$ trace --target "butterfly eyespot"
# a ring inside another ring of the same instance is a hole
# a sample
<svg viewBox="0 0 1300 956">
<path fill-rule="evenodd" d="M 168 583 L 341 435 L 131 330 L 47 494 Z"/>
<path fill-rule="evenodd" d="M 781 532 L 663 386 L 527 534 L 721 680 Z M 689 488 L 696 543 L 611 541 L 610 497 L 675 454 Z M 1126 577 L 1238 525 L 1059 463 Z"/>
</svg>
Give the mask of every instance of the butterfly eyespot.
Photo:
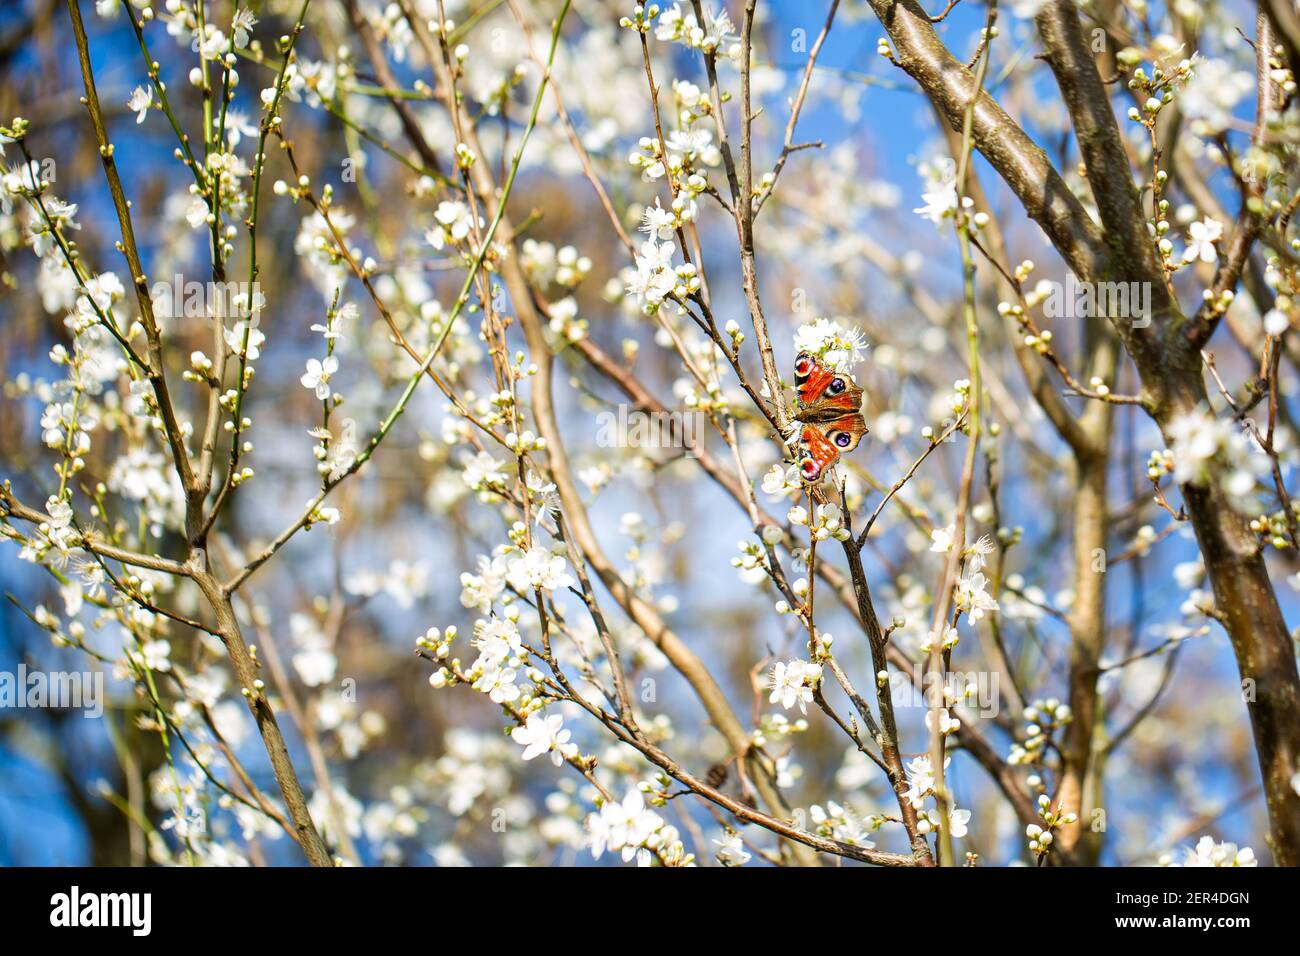
<svg viewBox="0 0 1300 956">
<path fill-rule="evenodd" d="M 804 479 L 810 481 L 816 479 L 820 472 L 820 467 L 815 460 L 810 458 L 804 460 L 801 466 L 801 473 Z"/>
<path fill-rule="evenodd" d="M 797 376 L 802 377 L 806 377 L 811 370 L 812 361 L 808 356 L 803 356 L 797 360 L 794 369 Z"/>
<path fill-rule="evenodd" d="M 843 448 L 848 447 L 851 441 L 851 434 L 847 432 L 840 432 L 835 436 L 834 441 L 838 446 Z"/>
<path fill-rule="evenodd" d="M 845 382 L 841 377 L 833 379 L 827 390 L 833 394 L 838 394 L 844 391 L 845 387 Z"/>
</svg>

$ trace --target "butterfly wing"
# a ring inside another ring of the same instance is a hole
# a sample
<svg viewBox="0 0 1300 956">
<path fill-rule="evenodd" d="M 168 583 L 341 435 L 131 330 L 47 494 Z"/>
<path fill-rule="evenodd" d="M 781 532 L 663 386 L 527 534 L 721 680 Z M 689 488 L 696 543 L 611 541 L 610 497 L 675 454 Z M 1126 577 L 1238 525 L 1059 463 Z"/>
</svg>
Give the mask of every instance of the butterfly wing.
<svg viewBox="0 0 1300 956">
<path fill-rule="evenodd" d="M 811 354 L 804 352 L 797 357 L 794 368 L 794 378 L 800 406 L 809 406 L 815 404 L 822 396 L 835 378 L 835 374 L 817 361 Z"/>
<path fill-rule="evenodd" d="M 807 423 L 803 425 L 800 437 L 800 450 L 801 454 L 800 473 L 804 481 L 814 484 L 820 481 L 826 471 L 838 458 L 841 453 L 851 451 L 856 448 L 868 430 L 861 413 L 854 413 L 823 423 Z"/>
<path fill-rule="evenodd" d="M 799 406 L 795 419 L 803 424 L 800 433 L 800 472 L 804 481 L 816 484 L 841 453 L 854 450 L 868 431 L 861 409 L 862 390 L 852 378 L 827 368 L 808 353 L 801 353 L 795 364 L 795 377 Z"/>
<path fill-rule="evenodd" d="M 810 484 L 818 484 L 828 468 L 839 458 L 839 451 L 821 432 L 816 425 L 803 425 L 800 434 L 800 475 L 802 480 Z"/>
</svg>

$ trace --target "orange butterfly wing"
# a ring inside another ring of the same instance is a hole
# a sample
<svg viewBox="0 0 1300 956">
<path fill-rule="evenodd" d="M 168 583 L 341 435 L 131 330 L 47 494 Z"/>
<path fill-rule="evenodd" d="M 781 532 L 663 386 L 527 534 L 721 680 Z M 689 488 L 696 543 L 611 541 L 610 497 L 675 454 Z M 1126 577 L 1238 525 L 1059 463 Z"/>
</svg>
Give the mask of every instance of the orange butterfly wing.
<svg viewBox="0 0 1300 956">
<path fill-rule="evenodd" d="M 800 475 L 806 483 L 817 484 L 842 452 L 853 451 L 868 431 L 861 409 L 862 390 L 850 376 L 837 373 L 820 364 L 810 354 L 801 353 L 795 362 L 795 380 L 800 408 L 794 418 L 803 424 L 800 434 Z"/>
</svg>

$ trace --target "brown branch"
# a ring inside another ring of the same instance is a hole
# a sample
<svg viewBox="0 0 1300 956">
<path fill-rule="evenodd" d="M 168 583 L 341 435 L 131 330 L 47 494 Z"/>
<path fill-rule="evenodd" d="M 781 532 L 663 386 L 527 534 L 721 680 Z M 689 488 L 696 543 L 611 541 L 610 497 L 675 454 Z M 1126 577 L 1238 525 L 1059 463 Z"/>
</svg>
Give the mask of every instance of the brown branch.
<svg viewBox="0 0 1300 956">
<path fill-rule="evenodd" d="M 99 102 L 79 0 L 70 0 L 69 9 L 85 93 L 84 101 L 90 117 L 98 150 L 117 217 L 122 241 L 119 247 L 126 258 L 148 344 L 149 378 L 163 424 L 172 459 L 186 496 L 186 535 L 193 540 L 202 522 L 202 503 L 206 490 L 197 484 L 168 388 L 165 372 L 161 332 L 154 315 L 148 280 L 143 269 L 136 244 L 130 211 L 117 168 L 113 147 L 109 142 Z"/>
<path fill-rule="evenodd" d="M 1014 192 L 1029 216 L 1038 223 L 1073 271 L 1081 278 L 1104 274 L 1109 257 L 1100 229 L 1061 177 L 1044 152 L 986 91 L 975 101 L 972 130 L 975 146 Z M 945 46 L 917 0 L 871 0 L 871 6 L 888 33 L 898 65 L 918 82 L 950 128 L 961 131 L 966 110 L 976 91 L 975 77 Z"/>
<path fill-rule="evenodd" d="M 1257 174 L 1241 180 L 1241 207 L 1228 246 L 1205 299 L 1187 328 L 1185 334 L 1190 346 L 1199 349 L 1207 343 L 1217 327 L 1224 310 L 1219 304 L 1225 292 L 1235 290 L 1256 240 L 1267 224 L 1269 218 L 1263 213 L 1265 185 L 1261 176 Z M 1277 110 L 1280 89 L 1273 77 L 1269 62 L 1274 41 L 1274 34 L 1269 16 L 1261 9 L 1256 18 L 1256 114 L 1251 143 L 1258 148 L 1265 139 L 1269 115 Z M 1285 238 L 1285 226 L 1280 233 Z"/>
</svg>

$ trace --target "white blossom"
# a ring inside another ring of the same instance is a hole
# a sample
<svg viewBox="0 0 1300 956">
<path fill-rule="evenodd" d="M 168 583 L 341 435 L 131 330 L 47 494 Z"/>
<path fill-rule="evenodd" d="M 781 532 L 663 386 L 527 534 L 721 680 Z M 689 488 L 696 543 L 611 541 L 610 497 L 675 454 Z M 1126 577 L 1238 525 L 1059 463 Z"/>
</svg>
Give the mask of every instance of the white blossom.
<svg viewBox="0 0 1300 956">
<path fill-rule="evenodd" d="M 565 559 L 540 546 L 535 546 L 521 556 L 513 558 L 508 562 L 507 579 L 512 587 L 525 594 L 531 593 L 535 589 L 553 590 L 571 587 L 575 581 L 568 572 Z"/>
<path fill-rule="evenodd" d="M 302 385 L 306 388 L 313 391 L 318 399 L 323 400 L 329 398 L 331 391 L 329 383 L 331 375 L 338 370 L 338 359 L 332 355 L 328 355 L 323 360 L 312 358 L 307 361 L 305 374 L 300 379 Z"/>
<path fill-rule="evenodd" d="M 796 354 L 809 353 L 837 372 L 847 374 L 860 361 L 867 346 L 862 332 L 857 328 L 849 329 L 837 322 L 824 317 L 798 327 L 794 337 L 794 350 Z"/>
<path fill-rule="evenodd" d="M 954 594 L 954 598 L 958 609 L 968 614 L 971 621 L 976 622 L 982 619 L 986 612 L 998 610 L 998 602 L 986 592 L 987 580 L 982 572 L 975 572 L 958 580 Z"/>
<path fill-rule="evenodd" d="M 776 662 L 769 677 L 770 703 L 778 703 L 785 709 L 789 709 L 797 703 L 802 713 L 807 713 L 807 704 L 814 701 L 814 693 L 820 682 L 822 673 L 822 665 L 801 660 L 793 660 L 786 662 Z"/>
<path fill-rule="evenodd" d="M 549 751 L 553 765 L 558 767 L 563 764 L 566 747 L 569 747 L 570 732 L 562 727 L 564 718 L 559 714 L 543 715 L 534 713 L 529 716 L 524 726 L 513 728 L 511 735 L 515 742 L 525 747 L 521 758 L 526 761 Z"/>
<path fill-rule="evenodd" d="M 153 88 L 149 86 L 136 86 L 133 90 L 128 102 L 128 109 L 136 114 L 136 123 L 141 125 L 147 116 L 148 111 L 153 101 Z"/>
<path fill-rule="evenodd" d="M 1216 244 L 1222 235 L 1223 227 L 1218 220 L 1208 217 L 1202 220 L 1194 222 L 1188 227 L 1188 240 L 1183 258 L 1185 262 L 1193 262 L 1198 260 L 1204 263 L 1213 263 L 1217 261 L 1218 255 Z"/>
<path fill-rule="evenodd" d="M 1256 867 L 1258 862 L 1252 849 L 1248 847 L 1239 848 L 1236 844 L 1228 842 L 1217 843 L 1212 836 L 1206 835 L 1199 840 L 1194 849 L 1187 850 L 1183 866 L 1188 867 Z"/>
<path fill-rule="evenodd" d="M 642 792 L 634 789 L 620 802 L 609 801 L 596 813 L 590 814 L 587 819 L 587 829 L 590 834 L 592 857 L 599 858 L 607 849 L 611 852 L 620 851 L 624 862 L 637 858 L 639 865 L 649 866 L 652 857 L 645 844 L 663 825 L 664 821 L 658 814 L 646 807 Z"/>
</svg>

